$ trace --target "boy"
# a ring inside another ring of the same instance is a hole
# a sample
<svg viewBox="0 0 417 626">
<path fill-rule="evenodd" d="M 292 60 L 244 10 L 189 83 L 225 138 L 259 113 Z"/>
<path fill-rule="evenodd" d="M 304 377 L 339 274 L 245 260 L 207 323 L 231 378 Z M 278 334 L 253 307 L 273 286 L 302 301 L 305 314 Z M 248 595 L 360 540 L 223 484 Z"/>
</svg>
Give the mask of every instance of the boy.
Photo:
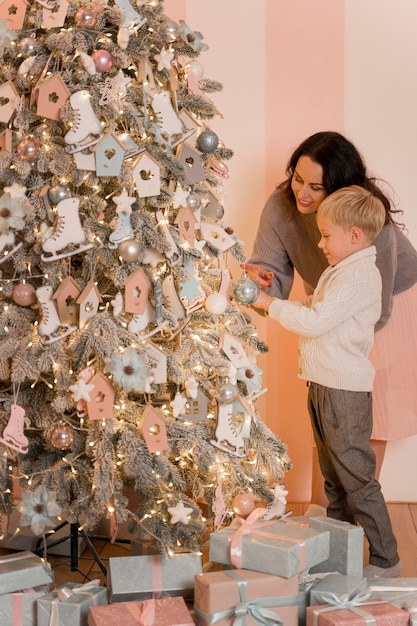
<svg viewBox="0 0 417 626">
<path fill-rule="evenodd" d="M 395 577 L 401 573 L 397 544 L 379 482 L 375 478 L 375 456 L 369 445 L 372 427 L 372 393 L 374 370 L 368 356 L 373 343 L 374 327 L 381 314 L 381 277 L 375 264 L 376 250 L 372 243 L 384 225 L 385 210 L 380 200 L 361 187 L 353 186 L 338 190 L 323 200 L 317 211 L 317 222 L 321 235 L 319 245 L 330 264 L 323 273 L 313 294 L 304 303 L 279 300 L 261 292 L 253 306 L 264 310 L 286 328 L 299 334 L 299 377 L 308 381 L 308 407 L 329 503 L 327 513 L 332 518 L 361 524 L 368 539 L 370 548 L 369 566 L 364 569 L 364 577 Z"/>
</svg>

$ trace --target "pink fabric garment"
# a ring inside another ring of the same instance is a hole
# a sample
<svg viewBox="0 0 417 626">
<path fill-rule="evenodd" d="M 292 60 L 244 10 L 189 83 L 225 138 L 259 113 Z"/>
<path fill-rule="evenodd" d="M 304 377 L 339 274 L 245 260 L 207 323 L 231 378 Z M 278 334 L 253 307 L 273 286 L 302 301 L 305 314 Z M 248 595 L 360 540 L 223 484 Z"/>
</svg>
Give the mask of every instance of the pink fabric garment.
<svg viewBox="0 0 417 626">
<path fill-rule="evenodd" d="M 376 371 L 373 395 L 373 410 L 374 422 L 372 439 L 389 440 L 396 440 L 417 434 L 417 284 L 408 290 L 394 296 L 392 313 L 386 325 L 375 334 L 375 341 L 370 357 Z"/>
</svg>

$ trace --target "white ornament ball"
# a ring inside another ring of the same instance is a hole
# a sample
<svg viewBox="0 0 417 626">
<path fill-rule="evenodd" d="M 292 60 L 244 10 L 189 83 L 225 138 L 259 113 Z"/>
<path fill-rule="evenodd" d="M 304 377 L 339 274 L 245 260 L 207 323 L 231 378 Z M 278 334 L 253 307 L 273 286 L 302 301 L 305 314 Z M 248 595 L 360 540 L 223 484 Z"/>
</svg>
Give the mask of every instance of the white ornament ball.
<svg viewBox="0 0 417 626">
<path fill-rule="evenodd" d="M 139 257 L 141 252 L 141 247 L 138 241 L 132 240 L 126 240 L 121 242 L 118 247 L 118 251 L 120 255 L 125 262 L 132 262 L 137 261 Z"/>
<path fill-rule="evenodd" d="M 212 153 L 217 149 L 219 141 L 218 136 L 213 131 L 209 130 L 205 130 L 198 136 L 197 141 L 197 147 L 201 152 L 208 153 Z"/>
<path fill-rule="evenodd" d="M 254 510 L 255 506 L 255 498 L 253 494 L 249 493 L 242 493 L 235 496 L 232 501 L 232 508 L 234 512 L 238 515 L 242 517 L 246 517 Z"/>
<path fill-rule="evenodd" d="M 187 62 L 186 69 L 187 69 L 191 70 L 198 79 L 199 79 L 203 78 L 205 70 L 203 64 L 196 60 L 194 60 L 188 63 Z"/>
<path fill-rule="evenodd" d="M 14 287 L 12 296 L 15 303 L 21 306 L 31 306 L 36 300 L 36 292 L 35 288 L 32 284 L 26 283 L 19 283 Z"/>
<path fill-rule="evenodd" d="M 220 293 L 212 293 L 206 298 L 205 303 L 205 307 L 208 312 L 214 314 L 223 314 L 228 306 L 228 302 L 227 298 L 224 294 Z"/>
<path fill-rule="evenodd" d="M 218 402 L 223 405 L 227 404 L 231 404 L 237 398 L 238 392 L 237 387 L 227 382 L 226 384 L 219 388 L 216 395 Z"/>
</svg>

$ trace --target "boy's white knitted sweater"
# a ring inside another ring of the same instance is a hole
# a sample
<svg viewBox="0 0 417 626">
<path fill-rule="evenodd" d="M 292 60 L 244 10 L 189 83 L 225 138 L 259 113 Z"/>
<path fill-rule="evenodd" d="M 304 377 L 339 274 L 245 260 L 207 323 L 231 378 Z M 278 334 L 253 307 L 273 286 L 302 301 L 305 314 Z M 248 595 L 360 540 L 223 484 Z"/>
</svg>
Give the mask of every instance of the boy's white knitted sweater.
<svg viewBox="0 0 417 626">
<path fill-rule="evenodd" d="M 299 348 L 299 377 L 332 388 L 354 391 L 371 391 L 373 387 L 374 369 L 368 358 L 374 340 L 374 327 L 380 316 L 381 310 L 381 277 L 376 265 L 376 248 L 371 246 L 351 255 L 333 267 L 329 267 L 323 272 L 313 293 L 304 303 L 275 299 L 271 304 L 268 312 L 270 317 L 277 320 L 286 328 L 300 335 Z"/>
</svg>

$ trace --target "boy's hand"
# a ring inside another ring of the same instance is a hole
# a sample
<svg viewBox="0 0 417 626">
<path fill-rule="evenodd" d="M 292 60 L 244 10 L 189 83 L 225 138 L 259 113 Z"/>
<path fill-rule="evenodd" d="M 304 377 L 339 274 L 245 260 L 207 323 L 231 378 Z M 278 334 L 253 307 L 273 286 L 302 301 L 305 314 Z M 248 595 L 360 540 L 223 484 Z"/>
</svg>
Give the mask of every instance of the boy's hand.
<svg viewBox="0 0 417 626">
<path fill-rule="evenodd" d="M 259 296 L 255 302 L 253 302 L 251 306 L 255 308 L 261 309 L 267 311 L 268 311 L 270 305 L 274 299 L 273 297 L 261 290 Z"/>
</svg>

